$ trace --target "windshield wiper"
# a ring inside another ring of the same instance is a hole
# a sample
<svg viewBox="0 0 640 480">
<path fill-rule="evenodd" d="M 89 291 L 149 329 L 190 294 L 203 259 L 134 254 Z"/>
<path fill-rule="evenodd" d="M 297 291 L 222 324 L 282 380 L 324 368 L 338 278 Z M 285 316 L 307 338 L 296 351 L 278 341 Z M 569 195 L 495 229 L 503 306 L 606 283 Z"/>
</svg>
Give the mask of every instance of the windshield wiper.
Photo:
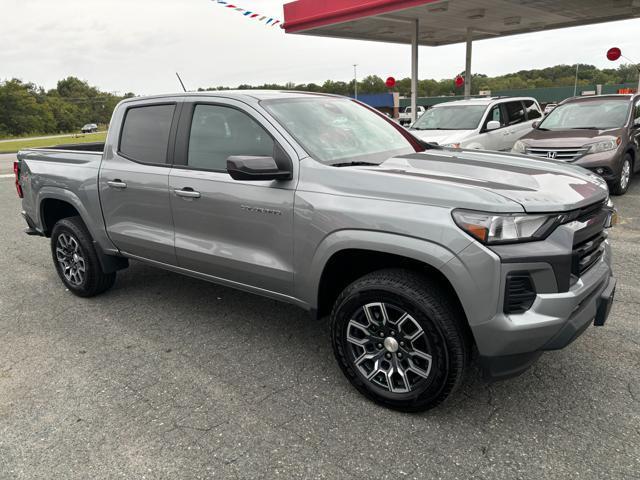
<svg viewBox="0 0 640 480">
<path fill-rule="evenodd" d="M 330 166 L 338 167 L 353 166 L 377 166 L 380 164 L 376 163 L 361 161 L 354 161 L 352 162 L 346 162 L 330 164 Z"/>
</svg>

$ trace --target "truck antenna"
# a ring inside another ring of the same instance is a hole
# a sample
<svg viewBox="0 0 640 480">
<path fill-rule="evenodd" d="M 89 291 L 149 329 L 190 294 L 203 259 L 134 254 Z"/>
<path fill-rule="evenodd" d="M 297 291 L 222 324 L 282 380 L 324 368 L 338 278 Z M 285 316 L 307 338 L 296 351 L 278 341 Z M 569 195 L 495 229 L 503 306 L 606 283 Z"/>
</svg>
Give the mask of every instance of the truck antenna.
<svg viewBox="0 0 640 480">
<path fill-rule="evenodd" d="M 187 92 L 187 89 L 186 89 L 184 84 L 178 72 L 176 72 L 176 75 L 182 87 L 184 92 Z"/>
</svg>

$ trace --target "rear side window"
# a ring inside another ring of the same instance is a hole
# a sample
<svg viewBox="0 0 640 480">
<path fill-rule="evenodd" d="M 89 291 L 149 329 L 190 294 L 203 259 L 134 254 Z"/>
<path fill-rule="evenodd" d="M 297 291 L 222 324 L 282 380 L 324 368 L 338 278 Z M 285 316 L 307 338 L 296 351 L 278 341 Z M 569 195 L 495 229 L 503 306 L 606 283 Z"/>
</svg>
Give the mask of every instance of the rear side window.
<svg viewBox="0 0 640 480">
<path fill-rule="evenodd" d="M 529 120 L 540 118 L 542 115 L 536 104 L 533 100 L 526 100 L 523 102 L 525 107 L 527 118 Z"/>
<path fill-rule="evenodd" d="M 120 153 L 132 160 L 144 163 L 162 164 L 167 162 L 167 151 L 171 126 L 175 105 L 151 105 L 153 106 L 134 107 L 127 110 L 120 139 Z"/>
<path fill-rule="evenodd" d="M 522 102 L 518 101 L 512 101 L 505 104 L 509 121 L 508 122 L 509 125 L 514 125 L 523 122 L 525 119 L 525 115 L 523 106 Z"/>
<path fill-rule="evenodd" d="M 270 136 L 256 121 L 246 114 L 234 108 L 210 105 L 197 105 L 194 111 L 190 134 L 187 166 L 197 168 L 218 171 L 226 171 L 226 164 L 228 156 L 274 156 L 274 141 Z"/>
</svg>

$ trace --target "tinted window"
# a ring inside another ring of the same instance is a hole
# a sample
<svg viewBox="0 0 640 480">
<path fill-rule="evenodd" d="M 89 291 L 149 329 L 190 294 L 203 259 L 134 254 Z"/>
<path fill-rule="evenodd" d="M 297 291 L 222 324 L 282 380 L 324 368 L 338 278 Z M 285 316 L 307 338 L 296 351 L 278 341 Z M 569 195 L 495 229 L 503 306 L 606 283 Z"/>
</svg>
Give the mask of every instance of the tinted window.
<svg viewBox="0 0 640 480">
<path fill-rule="evenodd" d="M 146 163 L 166 163 L 167 151 L 169 136 L 175 105 L 153 105 L 155 106 L 136 107 L 128 109 L 124 122 L 120 142 L 120 152 L 131 159 Z"/>
<path fill-rule="evenodd" d="M 640 125 L 640 100 L 638 100 L 635 105 L 634 110 L 634 122 L 632 122 L 636 125 Z"/>
<path fill-rule="evenodd" d="M 273 140 L 259 124 L 246 114 L 234 108 L 209 105 L 196 105 L 191 126 L 187 164 L 192 167 L 220 171 L 226 171 L 227 158 L 234 155 L 253 156 L 273 156 L 274 146 Z"/>
<path fill-rule="evenodd" d="M 525 115 L 523 106 L 521 101 L 514 101 L 505 103 L 506 108 L 508 117 L 508 124 L 512 125 L 523 122 L 525 119 Z"/>
<path fill-rule="evenodd" d="M 525 107 L 527 118 L 529 120 L 540 118 L 542 115 L 536 104 L 533 100 L 526 100 L 523 102 Z"/>
</svg>

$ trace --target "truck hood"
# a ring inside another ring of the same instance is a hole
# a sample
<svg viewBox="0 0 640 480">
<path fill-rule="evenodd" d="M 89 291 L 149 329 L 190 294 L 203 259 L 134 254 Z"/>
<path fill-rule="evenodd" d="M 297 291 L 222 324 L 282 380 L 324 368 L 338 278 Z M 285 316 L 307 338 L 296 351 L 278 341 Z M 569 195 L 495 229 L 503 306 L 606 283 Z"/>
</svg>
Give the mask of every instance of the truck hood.
<svg viewBox="0 0 640 480">
<path fill-rule="evenodd" d="M 546 130 L 534 129 L 520 139 L 525 145 L 540 148 L 568 148 L 579 147 L 602 140 L 607 140 L 624 134 L 624 128 L 619 129 L 597 130 L 570 129 L 572 130 Z"/>
<path fill-rule="evenodd" d="M 411 129 L 410 132 L 419 139 L 429 142 L 433 142 L 442 145 L 446 144 L 459 143 L 469 136 L 470 130 L 421 130 Z"/>
<path fill-rule="evenodd" d="M 321 166 L 317 176 L 303 168 L 301 176 L 301 188 L 317 188 L 333 194 L 364 196 L 399 201 L 421 203 L 449 208 L 464 208 L 496 212 L 555 212 L 572 210 L 604 200 L 609 196 L 606 184 L 600 177 L 578 166 L 544 159 L 531 159 L 523 155 L 473 150 L 450 150 L 434 149 L 423 152 L 393 157 L 376 166 L 331 167 Z"/>
</svg>

